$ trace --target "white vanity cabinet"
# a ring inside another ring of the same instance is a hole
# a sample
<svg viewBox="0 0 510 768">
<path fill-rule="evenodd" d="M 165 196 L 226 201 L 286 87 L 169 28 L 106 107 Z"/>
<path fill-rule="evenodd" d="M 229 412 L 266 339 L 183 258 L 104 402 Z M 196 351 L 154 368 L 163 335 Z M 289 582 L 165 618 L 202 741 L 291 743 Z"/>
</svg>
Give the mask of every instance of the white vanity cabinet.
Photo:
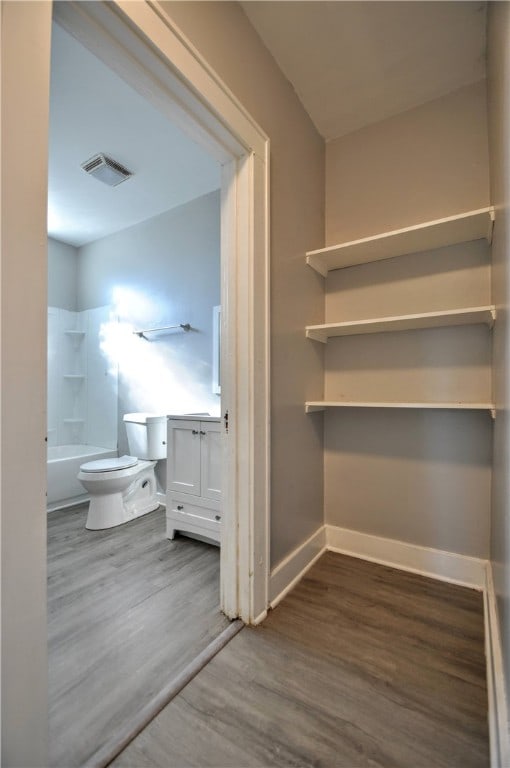
<svg viewBox="0 0 510 768">
<path fill-rule="evenodd" d="M 167 538 L 173 539 L 176 532 L 198 534 L 220 543 L 221 502 L 221 423 L 219 418 L 209 417 L 178 417 L 170 416 L 168 422 L 167 498 L 166 502 Z"/>
</svg>

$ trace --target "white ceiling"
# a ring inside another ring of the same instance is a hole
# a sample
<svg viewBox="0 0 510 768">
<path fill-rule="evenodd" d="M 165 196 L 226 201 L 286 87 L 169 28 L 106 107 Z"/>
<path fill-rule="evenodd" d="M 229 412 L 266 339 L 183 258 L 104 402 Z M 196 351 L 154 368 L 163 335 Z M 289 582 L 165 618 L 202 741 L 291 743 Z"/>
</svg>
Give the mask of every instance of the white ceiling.
<svg viewBox="0 0 510 768">
<path fill-rule="evenodd" d="M 284 2 L 241 2 L 243 9 L 296 92 L 319 132 L 327 141 L 432 100 L 485 77 L 485 61 L 486 3 L 478 2 Z"/>
<path fill-rule="evenodd" d="M 220 170 L 218 164 L 106 66 L 61 28 L 54 24 L 52 42 L 49 162 L 48 232 L 50 236 L 76 246 L 90 242 L 170 209 L 220 187 Z M 97 153 L 109 155 L 133 172 L 135 176 L 116 187 L 108 187 L 85 173 L 79 165 Z"/>
</svg>

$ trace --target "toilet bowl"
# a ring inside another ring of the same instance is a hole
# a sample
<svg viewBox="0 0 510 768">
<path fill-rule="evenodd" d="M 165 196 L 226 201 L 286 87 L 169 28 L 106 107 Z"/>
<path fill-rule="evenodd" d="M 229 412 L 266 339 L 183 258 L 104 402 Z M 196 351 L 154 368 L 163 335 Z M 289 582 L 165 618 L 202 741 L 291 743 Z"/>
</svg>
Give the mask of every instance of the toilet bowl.
<svg viewBox="0 0 510 768">
<path fill-rule="evenodd" d="M 78 478 L 90 496 L 90 501 L 86 528 L 92 530 L 100 530 L 120 525 L 155 510 L 159 505 L 155 468 L 158 459 L 166 458 L 166 416 L 143 413 L 134 413 L 123 416 L 126 426 L 130 450 L 136 449 L 137 456 L 127 455 L 117 458 L 88 462 L 81 465 Z"/>
</svg>

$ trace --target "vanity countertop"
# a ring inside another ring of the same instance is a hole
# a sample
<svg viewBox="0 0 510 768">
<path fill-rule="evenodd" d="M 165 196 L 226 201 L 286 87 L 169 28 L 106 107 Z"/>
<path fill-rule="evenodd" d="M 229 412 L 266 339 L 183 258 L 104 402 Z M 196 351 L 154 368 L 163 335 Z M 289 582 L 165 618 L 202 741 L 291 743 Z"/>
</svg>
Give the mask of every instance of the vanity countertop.
<svg viewBox="0 0 510 768">
<path fill-rule="evenodd" d="M 197 421 L 210 422 L 221 422 L 221 416 L 212 416 L 209 414 L 192 413 L 194 414 L 171 414 L 167 416 L 168 419 L 177 420 Z"/>
</svg>

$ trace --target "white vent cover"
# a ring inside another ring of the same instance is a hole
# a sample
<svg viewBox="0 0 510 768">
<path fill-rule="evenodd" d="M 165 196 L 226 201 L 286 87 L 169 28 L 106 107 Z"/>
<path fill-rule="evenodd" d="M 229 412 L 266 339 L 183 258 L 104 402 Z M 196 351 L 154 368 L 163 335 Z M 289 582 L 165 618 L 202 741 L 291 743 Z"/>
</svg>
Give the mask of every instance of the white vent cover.
<svg viewBox="0 0 510 768">
<path fill-rule="evenodd" d="M 131 177 L 134 174 L 116 161 L 109 157 L 103 154 L 98 154 L 81 164 L 83 170 L 109 186 L 116 186 Z"/>
</svg>

